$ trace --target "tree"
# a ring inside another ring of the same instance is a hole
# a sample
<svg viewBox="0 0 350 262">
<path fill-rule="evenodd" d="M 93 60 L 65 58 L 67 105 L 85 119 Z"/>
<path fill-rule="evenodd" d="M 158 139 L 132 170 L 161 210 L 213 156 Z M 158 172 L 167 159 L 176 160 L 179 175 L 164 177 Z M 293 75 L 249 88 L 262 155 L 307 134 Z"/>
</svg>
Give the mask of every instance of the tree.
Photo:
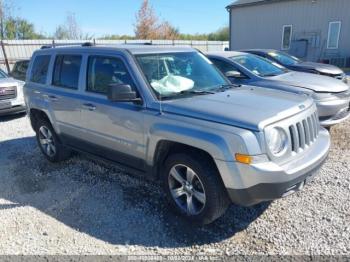
<svg viewBox="0 0 350 262">
<path fill-rule="evenodd" d="M 6 0 L 0 0 L 0 33 L 1 39 L 4 39 L 5 37 L 5 33 L 6 21 L 11 17 L 11 13 L 12 7 L 10 2 Z"/>
<path fill-rule="evenodd" d="M 77 21 L 74 13 L 68 13 L 64 23 L 56 28 L 56 30 L 54 34 L 54 38 L 57 39 L 69 39 L 73 40 L 90 39 L 93 37 L 87 34 L 84 34 Z"/>
<path fill-rule="evenodd" d="M 229 28 L 230 27 L 226 26 L 219 29 L 213 33 L 209 34 L 208 36 L 208 40 L 213 41 L 229 41 Z"/>
<path fill-rule="evenodd" d="M 167 21 L 166 21 L 161 24 L 160 25 L 158 29 L 158 37 L 159 39 L 172 40 L 178 39 L 180 34 L 178 29 L 173 26 Z"/>
<path fill-rule="evenodd" d="M 136 38 L 139 39 L 156 39 L 158 36 L 158 19 L 156 15 L 155 14 L 154 10 L 150 5 L 148 0 L 144 0 L 142 4 L 140 9 L 136 15 L 135 34 Z"/>
</svg>

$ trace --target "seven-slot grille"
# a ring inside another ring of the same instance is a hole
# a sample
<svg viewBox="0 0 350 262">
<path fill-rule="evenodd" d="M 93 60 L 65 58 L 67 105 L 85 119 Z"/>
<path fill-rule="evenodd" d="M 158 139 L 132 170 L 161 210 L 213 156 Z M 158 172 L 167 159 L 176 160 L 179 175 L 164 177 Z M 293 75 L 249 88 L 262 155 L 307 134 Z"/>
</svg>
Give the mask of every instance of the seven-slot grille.
<svg viewBox="0 0 350 262">
<path fill-rule="evenodd" d="M 15 86 L 11 87 L 0 87 L 0 100 L 4 100 L 16 98 L 17 92 L 17 90 Z"/>
<path fill-rule="evenodd" d="M 289 126 L 289 131 L 291 139 L 291 143 L 292 151 L 297 153 L 303 150 L 308 146 L 309 146 L 317 139 L 319 132 L 319 122 L 317 112 L 316 112 L 301 121 Z"/>
</svg>

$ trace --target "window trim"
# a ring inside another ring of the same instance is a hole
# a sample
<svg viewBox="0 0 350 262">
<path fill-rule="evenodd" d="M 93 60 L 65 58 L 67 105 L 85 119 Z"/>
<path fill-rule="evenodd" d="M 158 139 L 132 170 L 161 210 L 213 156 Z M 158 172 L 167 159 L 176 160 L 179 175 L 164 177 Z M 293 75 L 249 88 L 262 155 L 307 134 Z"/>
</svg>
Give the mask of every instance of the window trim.
<svg viewBox="0 0 350 262">
<path fill-rule="evenodd" d="M 89 73 L 90 59 L 97 58 L 117 59 L 119 59 L 122 63 L 124 65 L 125 69 L 129 75 L 133 83 L 132 89 L 137 93 L 137 95 L 141 97 L 137 89 L 135 81 L 130 71 L 127 66 L 127 65 L 122 58 L 122 57 L 108 55 L 98 54 L 91 54 L 87 56 L 86 64 L 86 68 L 85 85 L 84 91 L 87 93 L 93 94 L 100 95 L 107 97 L 107 93 L 88 90 L 89 80 Z"/>
<path fill-rule="evenodd" d="M 290 50 L 292 40 L 293 30 L 293 25 L 291 24 L 289 25 L 283 25 L 282 35 L 281 50 Z M 285 29 L 288 27 L 290 27 L 290 31 L 291 31 L 289 39 L 289 44 L 288 48 L 286 48 L 284 47 L 284 43 Z"/>
<path fill-rule="evenodd" d="M 63 53 L 59 53 L 55 55 L 55 58 L 53 62 L 53 68 L 51 78 L 51 86 L 59 88 L 62 88 L 70 90 L 79 91 L 80 81 L 80 76 L 82 71 L 83 65 L 83 58 L 84 58 L 82 54 L 75 54 Z M 77 87 L 71 87 L 60 85 L 56 85 L 54 82 L 55 73 L 56 67 L 56 62 L 58 58 L 58 57 L 62 56 L 63 57 L 62 60 L 60 64 L 60 68 L 59 77 L 61 77 L 62 69 L 62 64 L 66 56 L 76 56 L 81 58 L 80 67 L 78 77 L 78 82 Z"/>
<path fill-rule="evenodd" d="M 338 49 L 339 47 L 340 33 L 341 35 L 342 22 L 340 21 L 332 21 L 330 22 L 329 23 L 328 28 L 327 45 L 327 49 Z M 337 24 L 339 25 L 339 29 L 337 37 L 336 46 L 337 47 L 330 47 L 330 38 L 331 28 L 333 24 Z"/>
</svg>

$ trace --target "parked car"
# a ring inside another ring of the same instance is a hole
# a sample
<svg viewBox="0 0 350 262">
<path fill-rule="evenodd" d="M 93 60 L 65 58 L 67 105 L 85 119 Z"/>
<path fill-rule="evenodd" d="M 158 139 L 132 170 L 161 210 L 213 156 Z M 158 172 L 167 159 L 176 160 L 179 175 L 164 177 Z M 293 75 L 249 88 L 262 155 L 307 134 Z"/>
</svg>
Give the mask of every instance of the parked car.
<svg viewBox="0 0 350 262">
<path fill-rule="evenodd" d="M 206 54 L 210 60 L 229 78 L 232 83 L 241 84 L 247 84 L 260 87 L 297 93 L 303 93 L 312 96 L 316 103 L 318 110 L 318 114 L 321 125 L 325 127 L 330 127 L 344 121 L 350 117 L 350 89 L 348 85 L 337 80 L 329 77 L 300 72 L 291 71 L 276 63 L 264 58 L 251 54 L 239 52 L 215 52 Z"/>
<path fill-rule="evenodd" d="M 27 69 L 28 69 L 29 61 L 31 60 L 20 60 L 15 63 L 12 70 L 10 74 L 11 76 L 12 77 L 16 79 L 21 81 L 25 81 Z"/>
<path fill-rule="evenodd" d="M 23 113 L 26 111 L 24 99 L 23 94 L 23 83 L 12 78 L 7 75 L 4 71 L 0 69 L 0 116 L 14 114 L 19 113 Z"/>
<path fill-rule="evenodd" d="M 35 52 L 31 60 L 25 86 L 25 97 L 32 126 L 35 131 L 39 147 L 49 161 L 58 162 L 68 158 L 72 149 L 125 165 L 128 171 L 137 172 L 162 183 L 172 208 L 192 221 L 203 224 L 210 223 L 222 215 L 231 202 L 244 205 L 251 205 L 285 196 L 299 190 L 312 178 L 327 156 L 330 145 L 329 133 L 318 124 L 316 106 L 311 98 L 285 92 L 279 92 L 251 87 L 240 87 L 231 84 L 204 55 L 191 48 L 124 45 L 118 47 L 71 47 L 47 48 Z"/>
<path fill-rule="evenodd" d="M 271 60 L 291 70 L 296 71 L 317 74 L 332 77 L 340 80 L 347 84 L 347 80 L 348 82 L 346 75 L 343 70 L 336 66 L 328 64 L 311 62 L 305 62 L 298 58 L 287 53 L 280 51 L 268 49 L 252 49 L 248 50 L 240 50 L 243 52 L 254 54 Z"/>
</svg>

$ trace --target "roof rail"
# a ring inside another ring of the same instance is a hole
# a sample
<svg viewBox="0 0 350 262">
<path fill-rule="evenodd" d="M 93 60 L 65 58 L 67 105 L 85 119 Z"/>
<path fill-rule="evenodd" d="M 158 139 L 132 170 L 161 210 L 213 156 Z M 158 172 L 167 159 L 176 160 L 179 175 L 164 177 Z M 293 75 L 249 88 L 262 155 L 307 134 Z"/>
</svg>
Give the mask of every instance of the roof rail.
<svg viewBox="0 0 350 262">
<path fill-rule="evenodd" d="M 53 46 L 51 45 L 43 45 L 43 47 L 42 45 L 40 49 L 46 49 L 53 48 Z"/>
<path fill-rule="evenodd" d="M 91 42 L 86 42 L 81 45 L 83 47 L 88 47 L 95 46 L 95 44 Z"/>
</svg>

